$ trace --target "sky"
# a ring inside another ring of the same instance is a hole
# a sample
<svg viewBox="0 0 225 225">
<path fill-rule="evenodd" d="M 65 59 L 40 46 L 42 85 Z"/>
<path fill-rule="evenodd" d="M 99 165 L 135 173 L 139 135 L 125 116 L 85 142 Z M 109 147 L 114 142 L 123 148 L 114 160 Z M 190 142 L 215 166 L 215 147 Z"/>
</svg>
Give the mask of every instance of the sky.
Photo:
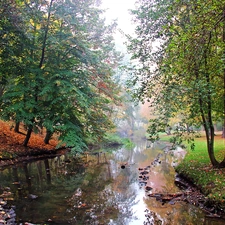
<svg viewBox="0 0 225 225">
<path fill-rule="evenodd" d="M 134 33 L 134 25 L 132 22 L 132 17 L 129 12 L 128 10 L 130 9 L 134 9 L 135 7 L 135 1 L 137 0 L 102 0 L 102 4 L 101 8 L 106 9 L 105 17 L 107 23 L 110 23 L 110 21 L 117 19 L 118 27 L 118 29 L 120 29 L 126 34 L 130 34 Z M 118 30 L 114 36 L 116 45 L 118 49 L 118 50 L 122 51 L 126 48 L 123 44 L 124 41 L 125 43 L 125 39 L 122 34 L 121 34 Z"/>
<path fill-rule="evenodd" d="M 118 19 L 118 27 L 122 29 L 125 33 L 129 33 L 132 32 L 133 28 L 131 18 L 132 18 L 128 11 L 130 9 L 134 9 L 135 1 L 137 0 L 102 0 L 102 8 L 107 9 L 105 16 L 108 22 L 108 20 Z"/>
</svg>

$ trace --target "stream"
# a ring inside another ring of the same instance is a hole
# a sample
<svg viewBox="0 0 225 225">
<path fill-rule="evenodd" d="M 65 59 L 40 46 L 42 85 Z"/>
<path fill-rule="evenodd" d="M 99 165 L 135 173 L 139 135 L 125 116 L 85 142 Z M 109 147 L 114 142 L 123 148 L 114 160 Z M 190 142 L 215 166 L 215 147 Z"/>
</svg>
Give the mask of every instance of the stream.
<svg viewBox="0 0 225 225">
<path fill-rule="evenodd" d="M 174 167 L 185 156 L 185 152 L 179 148 L 173 152 L 169 151 L 161 144 L 156 144 L 148 146 L 146 141 L 141 141 L 132 149 L 125 149 L 123 146 L 116 149 L 101 149 L 100 153 L 92 152 L 86 152 L 83 156 L 75 157 L 70 153 L 41 160 L 17 164 L 0 169 L 0 225 L 4 224 L 1 218 L 3 206 L 7 203 L 9 217 L 6 224 L 27 224 L 44 224 L 49 225 L 54 224 L 67 225 L 65 224 L 88 225 L 145 225 L 149 224 L 156 225 L 160 224 L 167 225 L 220 225 L 225 224 L 222 220 L 206 217 L 206 214 L 199 208 L 181 201 L 174 204 L 163 204 L 154 198 L 150 198 L 147 193 L 175 193 L 180 191 L 174 183 L 175 174 Z M 146 175 L 141 171 L 147 171 Z"/>
</svg>

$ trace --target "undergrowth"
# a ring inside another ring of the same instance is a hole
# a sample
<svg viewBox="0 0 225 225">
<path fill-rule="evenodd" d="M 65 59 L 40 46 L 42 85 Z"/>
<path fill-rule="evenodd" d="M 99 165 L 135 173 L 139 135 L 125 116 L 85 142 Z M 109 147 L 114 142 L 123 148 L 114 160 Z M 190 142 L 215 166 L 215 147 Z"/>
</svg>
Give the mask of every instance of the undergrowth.
<svg viewBox="0 0 225 225">
<path fill-rule="evenodd" d="M 134 147 L 134 143 L 128 138 L 122 138 L 118 135 L 115 133 L 107 133 L 104 139 L 104 145 L 112 145 L 110 146 L 115 145 L 124 145 L 124 147 L 130 149 L 128 148 L 132 148 Z"/>
</svg>

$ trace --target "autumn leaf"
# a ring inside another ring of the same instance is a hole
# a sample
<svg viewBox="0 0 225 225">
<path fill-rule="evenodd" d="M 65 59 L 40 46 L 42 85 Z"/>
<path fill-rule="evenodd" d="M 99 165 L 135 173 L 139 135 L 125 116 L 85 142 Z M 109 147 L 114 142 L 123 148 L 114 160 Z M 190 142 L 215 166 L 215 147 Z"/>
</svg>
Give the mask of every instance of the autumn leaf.
<svg viewBox="0 0 225 225">
<path fill-rule="evenodd" d="M 45 132 L 42 133 L 44 134 L 38 134 L 32 133 L 29 143 L 28 147 L 26 149 L 22 144 L 24 140 L 26 131 L 23 127 L 23 125 L 21 125 L 20 129 L 21 133 L 16 133 L 12 128 L 12 123 L 10 122 L 6 122 L 0 121 L 0 158 L 2 158 L 3 153 L 5 154 L 6 152 L 10 154 L 19 154 L 27 152 L 29 150 L 42 150 L 40 149 L 47 150 L 51 150 L 55 149 L 58 143 L 57 138 L 54 138 L 50 140 L 50 144 L 45 144 L 44 142 Z"/>
</svg>

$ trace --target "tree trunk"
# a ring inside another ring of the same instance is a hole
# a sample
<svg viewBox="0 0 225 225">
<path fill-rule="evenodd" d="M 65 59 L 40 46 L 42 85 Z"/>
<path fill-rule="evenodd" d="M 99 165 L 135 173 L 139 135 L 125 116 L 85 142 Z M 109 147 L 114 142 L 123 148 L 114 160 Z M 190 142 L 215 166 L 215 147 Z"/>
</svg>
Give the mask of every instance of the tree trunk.
<svg viewBox="0 0 225 225">
<path fill-rule="evenodd" d="M 223 89 L 224 87 L 223 94 L 223 105 L 224 109 L 222 110 L 224 110 L 223 121 L 222 138 L 225 138 L 225 69 L 224 67 L 223 74 Z M 224 5 L 223 18 L 223 36 L 222 34 L 223 38 L 223 42 L 225 43 L 225 7 Z M 225 49 L 224 51 L 224 57 L 225 55 Z"/>
<path fill-rule="evenodd" d="M 192 132 L 191 131 L 189 125 L 190 124 L 186 124 L 186 128 L 188 133 Z"/>
<path fill-rule="evenodd" d="M 213 135 L 210 134 L 209 136 L 212 136 L 210 137 L 208 137 L 207 140 L 207 145 L 208 153 L 211 163 L 213 166 L 213 167 L 217 167 L 219 166 L 219 162 L 216 160 L 214 152 L 214 137 L 212 137 Z"/>
<path fill-rule="evenodd" d="M 222 131 L 222 138 L 225 138 L 225 119 L 224 119 Z"/>
<path fill-rule="evenodd" d="M 31 126 L 30 124 L 25 138 L 25 139 L 23 143 L 23 146 L 27 147 L 28 143 L 30 139 L 33 128 L 32 124 Z"/>
<path fill-rule="evenodd" d="M 45 51 L 47 39 L 48 34 L 49 30 L 49 26 L 50 22 L 51 12 L 53 1 L 54 0 L 51 0 L 50 3 L 49 9 L 48 13 L 47 24 L 44 35 L 44 37 L 42 45 L 42 49 L 41 58 L 39 64 L 39 68 L 42 68 L 45 56 Z"/>
<path fill-rule="evenodd" d="M 0 97 L 2 97 L 3 96 L 4 88 L 3 86 L 0 86 Z"/>
<path fill-rule="evenodd" d="M 211 102 L 211 97 L 210 90 L 209 88 L 208 101 L 208 112 L 206 128 L 208 130 L 207 141 L 208 154 L 211 162 L 214 167 L 218 167 L 219 163 L 216 159 L 215 157 L 214 150 L 214 138 L 215 136 L 214 131 L 214 127 L 212 119 L 212 115 Z"/>
<path fill-rule="evenodd" d="M 210 123 L 210 121 L 207 121 L 203 112 L 203 110 L 201 110 L 202 117 L 203 123 L 204 128 L 206 136 L 207 144 L 208 155 L 210 159 L 211 163 L 214 167 L 218 167 L 219 164 L 215 157 L 214 150 L 214 129 L 213 124 Z M 210 125 L 208 124 L 209 122 L 210 124 Z M 200 101 L 201 103 L 201 100 Z"/>
<path fill-rule="evenodd" d="M 52 135 L 52 132 L 48 130 L 47 131 L 44 141 L 45 144 L 49 144 L 50 139 Z"/>
<path fill-rule="evenodd" d="M 16 122 L 14 130 L 14 132 L 19 133 L 19 130 L 20 122 Z"/>
<path fill-rule="evenodd" d="M 223 161 L 219 163 L 218 168 L 225 168 L 225 156 L 223 160 Z"/>
<path fill-rule="evenodd" d="M 207 144 L 208 155 L 210 159 L 211 163 L 214 167 L 218 167 L 219 164 L 215 157 L 214 150 L 214 128 L 212 120 L 211 107 L 211 101 L 210 90 L 208 93 L 207 111 L 206 116 L 205 113 L 203 104 L 203 100 L 200 94 L 199 97 L 199 101 L 200 111 L 206 136 Z M 208 82 L 210 81 L 207 78 Z M 198 78 L 197 75 L 196 77 Z"/>
</svg>

